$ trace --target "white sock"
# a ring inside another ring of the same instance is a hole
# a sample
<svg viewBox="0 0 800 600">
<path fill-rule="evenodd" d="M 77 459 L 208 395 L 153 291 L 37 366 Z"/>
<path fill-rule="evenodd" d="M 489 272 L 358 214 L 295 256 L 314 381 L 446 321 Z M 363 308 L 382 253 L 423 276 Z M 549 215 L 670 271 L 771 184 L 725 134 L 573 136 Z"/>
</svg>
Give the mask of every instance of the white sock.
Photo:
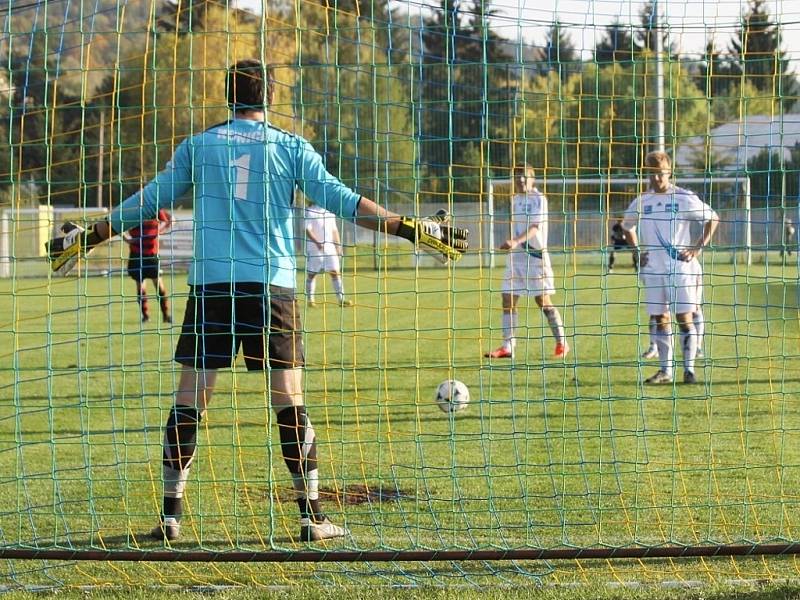
<svg viewBox="0 0 800 600">
<path fill-rule="evenodd" d="M 672 331 L 669 325 L 665 331 L 656 330 L 655 335 L 655 343 L 658 350 L 660 365 L 661 370 L 670 375 L 672 374 L 673 370 L 672 364 L 673 362 L 673 350 Z"/>
<path fill-rule="evenodd" d="M 681 331 L 680 333 L 683 359 L 684 370 L 694 372 L 694 368 L 697 346 L 697 340 L 695 328 L 693 324 L 690 323 L 685 325 L 681 325 Z"/>
<path fill-rule="evenodd" d="M 315 293 L 316 283 L 315 277 L 308 277 L 306 280 L 306 300 L 309 302 L 313 302 Z"/>
<path fill-rule="evenodd" d="M 333 288 L 336 294 L 339 301 L 342 301 L 344 298 L 343 285 L 342 278 L 337 275 L 331 275 L 331 280 Z"/>
<path fill-rule="evenodd" d="M 515 330 L 517 314 L 516 311 L 510 312 L 503 311 L 502 323 L 504 342 L 504 347 L 509 350 L 513 350 L 515 345 Z"/>
<path fill-rule="evenodd" d="M 702 349 L 703 347 L 705 324 L 704 315 L 702 310 L 699 306 L 692 316 L 695 330 L 696 344 L 696 349 Z"/>
<path fill-rule="evenodd" d="M 649 349 L 656 349 L 657 347 L 656 341 L 657 329 L 657 321 L 655 318 L 651 317 L 649 321 Z"/>
<path fill-rule="evenodd" d="M 563 343 L 565 339 L 565 336 L 563 324 L 560 313 L 555 306 L 543 308 L 543 312 L 547 318 L 552 334 L 557 343 Z"/>
</svg>

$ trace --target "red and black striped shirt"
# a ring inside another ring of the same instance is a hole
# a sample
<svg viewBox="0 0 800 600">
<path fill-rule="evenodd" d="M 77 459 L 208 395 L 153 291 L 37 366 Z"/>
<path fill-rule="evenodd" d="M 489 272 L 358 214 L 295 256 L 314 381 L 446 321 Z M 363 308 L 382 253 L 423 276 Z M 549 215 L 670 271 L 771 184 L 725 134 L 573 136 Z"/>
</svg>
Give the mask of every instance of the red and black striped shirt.
<svg viewBox="0 0 800 600">
<path fill-rule="evenodd" d="M 141 226 L 132 229 L 128 232 L 130 249 L 131 256 L 141 256 L 148 257 L 157 256 L 159 252 L 159 243 L 158 238 L 160 233 L 167 231 L 171 225 L 172 219 L 170 214 L 166 210 L 161 209 L 158 214 L 158 218 L 142 222 Z"/>
</svg>

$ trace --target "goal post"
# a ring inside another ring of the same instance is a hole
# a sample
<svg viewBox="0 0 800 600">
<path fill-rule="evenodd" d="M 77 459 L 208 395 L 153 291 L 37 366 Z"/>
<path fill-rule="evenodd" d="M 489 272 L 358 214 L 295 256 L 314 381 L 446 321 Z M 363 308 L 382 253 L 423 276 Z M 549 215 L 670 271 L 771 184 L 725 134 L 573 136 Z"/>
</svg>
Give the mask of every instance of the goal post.
<svg viewBox="0 0 800 600">
<path fill-rule="evenodd" d="M 616 214 L 620 214 L 635 197 L 646 190 L 646 179 L 621 177 L 583 178 L 552 177 L 542 179 L 539 188 L 548 198 L 551 223 L 549 246 L 553 251 L 602 250 L 608 246 L 608 221 Z M 675 177 L 674 184 L 694 191 L 720 214 L 720 226 L 714 240 L 714 246 L 731 252 L 731 262 L 742 261 L 749 266 L 753 260 L 753 227 L 750 176 Z M 486 266 L 494 266 L 496 251 L 495 239 L 507 234 L 511 219 L 498 221 L 498 188 L 505 188 L 505 195 L 510 196 L 511 179 L 505 178 L 490 178 L 487 182 L 487 197 L 484 218 L 490 223 L 485 228 L 484 253 Z M 571 235 L 561 235 L 564 229 L 574 228 Z M 588 227 L 581 227 L 587 219 L 594 222 Z M 571 224 L 567 222 L 568 214 L 575 218 Z M 561 223 L 562 227 L 553 227 L 553 221 Z"/>
</svg>

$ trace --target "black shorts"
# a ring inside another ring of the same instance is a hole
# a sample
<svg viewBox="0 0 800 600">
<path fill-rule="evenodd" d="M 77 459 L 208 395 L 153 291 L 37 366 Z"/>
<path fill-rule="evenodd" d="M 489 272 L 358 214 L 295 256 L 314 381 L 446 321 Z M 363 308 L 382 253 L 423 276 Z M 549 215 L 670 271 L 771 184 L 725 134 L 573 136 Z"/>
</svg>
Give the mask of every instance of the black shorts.
<svg viewBox="0 0 800 600">
<path fill-rule="evenodd" d="M 199 369 L 218 369 L 231 367 L 241 347 L 248 370 L 276 369 L 289 369 L 304 366 L 304 358 L 300 317 L 293 289 L 270 285 L 267 290 L 263 283 L 237 283 L 232 291 L 229 283 L 190 287 L 182 329 L 175 352 L 175 362 Z"/>
<path fill-rule="evenodd" d="M 140 283 L 147 279 L 158 279 L 160 272 L 159 256 L 145 256 L 131 255 L 129 258 L 127 271 L 129 276 L 136 281 Z"/>
<path fill-rule="evenodd" d="M 627 242 L 615 242 L 613 245 L 613 250 L 615 251 L 619 251 L 625 249 L 629 247 Z"/>
</svg>

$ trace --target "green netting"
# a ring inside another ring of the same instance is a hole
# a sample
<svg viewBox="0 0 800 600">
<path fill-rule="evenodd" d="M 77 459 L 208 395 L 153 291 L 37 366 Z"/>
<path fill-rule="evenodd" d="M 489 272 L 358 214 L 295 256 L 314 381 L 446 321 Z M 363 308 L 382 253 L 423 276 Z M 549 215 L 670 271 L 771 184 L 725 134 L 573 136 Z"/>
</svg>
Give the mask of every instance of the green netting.
<svg viewBox="0 0 800 600">
<path fill-rule="evenodd" d="M 787 3 L 668 3 L 553 2 L 545 7 L 492 3 L 278 3 L 65 1 L 8 1 L 0 5 L 4 34 L 0 47 L 0 239 L 0 535 L 1 589 L 123 585 L 191 586 L 341 584 L 468 586 L 594 583 L 692 583 L 797 578 L 799 446 L 797 238 L 787 223 L 797 221 L 800 172 L 797 60 L 798 9 Z M 224 74 L 231 63 L 251 56 L 276 66 L 276 98 L 267 118 L 276 126 L 306 137 L 323 156 L 328 170 L 361 194 L 398 213 L 423 216 L 445 206 L 470 233 L 470 251 L 459 264 L 443 267 L 405 243 L 342 223 L 344 287 L 354 306 L 340 306 L 327 277 L 319 277 L 316 308 L 304 302 L 303 222 L 297 214 L 298 289 L 306 351 L 305 397 L 317 434 L 321 497 L 330 518 L 350 529 L 347 538 L 302 544 L 292 480 L 286 470 L 265 377 L 246 372 L 243 360 L 220 374 L 213 402 L 202 424 L 184 503 L 181 540 L 167 545 L 147 537 L 162 508 L 162 429 L 171 409 L 178 378 L 173 355 L 187 298 L 186 268 L 192 254 L 192 197 L 175 206 L 173 230 L 161 238 L 162 268 L 176 323 L 161 321 L 151 284 L 151 320 L 143 324 L 133 284 L 126 275 L 127 246 L 118 239 L 97 251 L 67 279 L 50 275 L 42 245 L 64 219 L 93 221 L 136 191 L 167 163 L 180 141 L 228 118 Z M 642 286 L 623 251 L 609 274 L 609 226 L 644 186 L 643 158 L 662 143 L 673 158 L 676 181 L 703 197 L 722 217 L 714 243 L 703 255 L 706 333 L 697 386 L 643 384 L 658 366 L 640 356 L 649 341 Z M 501 293 L 506 254 L 498 249 L 509 231 L 509 167 L 524 160 L 536 169 L 537 185 L 549 197 L 550 242 L 559 311 L 572 352 L 555 359 L 549 325 L 532 298 L 519 306 L 518 343 L 513 362 L 482 358 L 502 338 Z M 469 408 L 449 416 L 438 409 L 434 390 L 443 379 L 461 379 L 472 392 Z"/>
</svg>

